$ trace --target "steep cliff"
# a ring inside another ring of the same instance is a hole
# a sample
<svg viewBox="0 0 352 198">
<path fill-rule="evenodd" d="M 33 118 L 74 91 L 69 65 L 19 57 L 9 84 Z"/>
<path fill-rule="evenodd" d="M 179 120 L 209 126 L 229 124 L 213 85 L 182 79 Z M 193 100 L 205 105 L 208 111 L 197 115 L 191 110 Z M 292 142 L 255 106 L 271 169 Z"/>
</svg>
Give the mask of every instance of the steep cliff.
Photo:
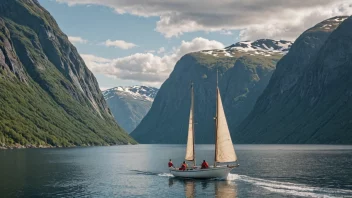
<svg viewBox="0 0 352 198">
<path fill-rule="evenodd" d="M 36 0 L 2 0 L 0 4 L 0 96 L 0 143 L 4 145 L 12 145 L 17 144 L 25 146 L 31 145 L 40 146 L 106 145 L 110 144 L 136 143 L 115 122 L 105 101 L 94 76 L 88 69 L 76 49 L 68 40 L 67 36 L 62 32 L 53 18 Z"/>
<path fill-rule="evenodd" d="M 224 49 L 212 50 L 207 50 L 188 54 L 184 56 L 179 60 L 170 76 L 162 85 L 156 97 L 150 110 L 138 126 L 131 134 L 136 140 L 142 143 L 186 143 L 187 130 L 190 104 L 190 83 L 194 82 L 195 100 L 195 117 L 196 143 L 214 143 L 214 124 L 213 117 L 215 114 L 215 97 L 216 77 L 217 69 L 219 72 L 219 85 L 222 96 L 225 112 L 229 121 L 230 129 L 234 129 L 248 114 L 254 105 L 257 98 L 262 92 L 266 86 L 275 68 L 276 63 L 290 48 L 292 42 L 284 41 L 277 41 L 266 39 L 262 39 L 254 42 L 239 42 Z"/>
<path fill-rule="evenodd" d="M 351 93 L 352 57 L 352 39 L 351 35 L 352 25 L 352 18 L 342 17 L 335 17 L 320 23 L 305 32 L 296 40 L 288 54 L 280 60 L 269 84 L 258 100 L 250 115 L 245 119 L 233 134 L 237 138 L 237 142 L 250 143 L 315 143 L 338 144 L 352 144 L 352 133 L 350 132 L 352 125 Z"/>
</svg>

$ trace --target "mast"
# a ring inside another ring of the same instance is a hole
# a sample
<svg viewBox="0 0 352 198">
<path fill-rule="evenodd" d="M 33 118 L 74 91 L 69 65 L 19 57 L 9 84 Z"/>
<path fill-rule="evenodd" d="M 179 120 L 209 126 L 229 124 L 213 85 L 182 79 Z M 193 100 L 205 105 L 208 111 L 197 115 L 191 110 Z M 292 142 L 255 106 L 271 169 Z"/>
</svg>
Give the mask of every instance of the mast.
<svg viewBox="0 0 352 198">
<path fill-rule="evenodd" d="M 192 107 L 191 111 L 192 117 L 192 121 L 191 119 L 192 124 L 193 140 L 193 166 L 196 166 L 196 162 L 195 147 L 195 137 L 194 122 L 194 90 L 193 81 L 191 84 L 191 103 Z"/>
<path fill-rule="evenodd" d="M 217 163 L 216 165 L 217 159 L 217 137 L 218 121 L 218 67 L 217 69 L 216 84 L 216 114 L 214 119 L 215 121 L 215 150 L 214 163 L 214 167 L 216 167 Z"/>
<path fill-rule="evenodd" d="M 187 144 L 185 160 L 189 161 L 193 161 L 193 165 L 195 166 L 196 165 L 195 154 L 195 141 L 194 122 L 194 93 L 193 82 L 191 85 L 191 105 L 189 117 L 188 129 L 188 133 Z"/>
</svg>

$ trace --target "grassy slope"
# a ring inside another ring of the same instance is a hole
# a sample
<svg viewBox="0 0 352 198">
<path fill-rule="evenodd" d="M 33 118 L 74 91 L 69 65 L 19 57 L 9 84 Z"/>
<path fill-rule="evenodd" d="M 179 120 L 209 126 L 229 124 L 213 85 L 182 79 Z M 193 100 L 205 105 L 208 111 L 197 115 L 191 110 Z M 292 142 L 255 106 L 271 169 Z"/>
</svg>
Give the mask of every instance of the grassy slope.
<svg viewBox="0 0 352 198">
<path fill-rule="evenodd" d="M 27 83 L 22 82 L 5 68 L 0 68 L 0 144 L 10 146 L 16 143 L 23 145 L 71 146 L 76 145 L 99 145 L 116 144 L 137 143 L 131 138 L 114 121 L 112 117 L 101 109 L 97 112 L 89 101 L 72 82 L 65 73 L 47 58 L 48 51 L 45 52 L 38 34 L 38 30 L 27 25 L 21 25 L 15 22 L 17 17 L 7 18 L 6 17 L 1 19 L 5 21 L 7 33 L 10 33 L 10 39 L 4 30 L 0 35 L 0 40 L 9 39 L 13 43 L 14 53 L 18 55 L 20 61 L 28 76 Z M 32 16 L 38 17 L 44 24 L 49 26 L 55 23 L 48 13 L 29 4 L 18 1 L 29 13 Z M 66 49 L 58 49 L 60 45 L 46 46 L 46 49 L 54 50 L 49 53 L 56 52 L 58 57 L 62 57 L 62 52 Z M 56 30 L 55 24 L 54 29 L 61 39 L 66 36 L 62 34 L 61 30 Z M 84 79 L 88 81 L 92 79 Z"/>
</svg>

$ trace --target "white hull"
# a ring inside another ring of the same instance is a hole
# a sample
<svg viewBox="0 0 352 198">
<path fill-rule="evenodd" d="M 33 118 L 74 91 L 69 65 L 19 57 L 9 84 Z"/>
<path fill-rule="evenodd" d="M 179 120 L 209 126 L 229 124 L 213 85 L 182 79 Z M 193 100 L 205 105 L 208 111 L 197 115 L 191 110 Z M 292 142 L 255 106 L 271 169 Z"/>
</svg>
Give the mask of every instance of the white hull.
<svg viewBox="0 0 352 198">
<path fill-rule="evenodd" d="M 194 169 L 189 169 L 184 171 L 176 169 L 171 168 L 170 171 L 170 173 L 174 175 L 175 177 L 190 178 L 204 179 L 215 178 L 227 178 L 227 177 L 230 172 L 234 167 L 220 166 L 218 167 L 210 167 L 206 169 L 202 169 L 198 168 Z"/>
</svg>

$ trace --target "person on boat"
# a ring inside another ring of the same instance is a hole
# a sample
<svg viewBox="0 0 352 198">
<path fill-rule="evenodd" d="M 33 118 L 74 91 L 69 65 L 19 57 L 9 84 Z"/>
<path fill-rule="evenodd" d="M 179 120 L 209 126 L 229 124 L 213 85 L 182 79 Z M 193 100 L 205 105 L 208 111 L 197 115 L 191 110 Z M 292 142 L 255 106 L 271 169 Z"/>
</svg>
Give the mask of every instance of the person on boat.
<svg viewBox="0 0 352 198">
<path fill-rule="evenodd" d="M 187 165 L 185 161 L 184 160 L 180 168 L 179 169 L 179 170 L 183 170 L 183 171 L 187 169 Z"/>
<path fill-rule="evenodd" d="M 201 165 L 201 169 L 205 169 L 209 168 L 209 165 L 208 164 L 204 159 L 203 162 Z"/>
<path fill-rule="evenodd" d="M 171 158 L 168 163 L 168 167 L 171 168 L 171 167 L 175 168 L 173 164 Z"/>
</svg>

